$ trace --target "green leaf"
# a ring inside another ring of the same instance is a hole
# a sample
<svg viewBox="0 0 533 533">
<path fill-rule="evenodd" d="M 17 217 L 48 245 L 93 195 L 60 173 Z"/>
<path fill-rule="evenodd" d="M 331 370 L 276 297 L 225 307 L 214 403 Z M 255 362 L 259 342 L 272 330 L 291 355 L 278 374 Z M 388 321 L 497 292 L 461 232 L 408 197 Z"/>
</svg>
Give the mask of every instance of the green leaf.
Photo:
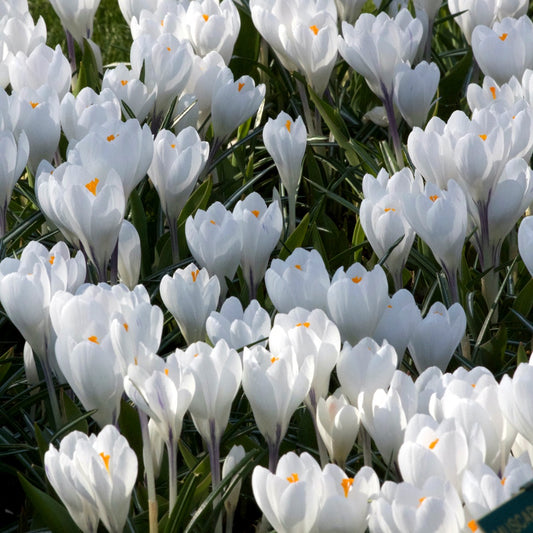
<svg viewBox="0 0 533 533">
<path fill-rule="evenodd" d="M 119 420 L 119 426 L 121 434 L 127 439 L 129 444 L 136 454 L 140 465 L 143 464 L 143 448 L 142 435 L 139 417 L 137 410 L 128 402 L 122 399 Z M 142 478 L 143 468 L 138 468 L 138 475 L 141 480 Z"/>
<path fill-rule="evenodd" d="M 348 130 L 345 123 L 340 114 L 339 110 L 334 108 L 322 99 L 309 87 L 309 91 L 311 99 L 315 105 L 323 119 L 326 123 L 338 144 L 345 152 L 346 157 L 349 163 L 353 166 L 357 165 L 359 162 L 357 155 L 351 144 Z"/>
<path fill-rule="evenodd" d="M 86 39 L 84 39 L 83 54 L 79 67 L 77 80 L 72 91 L 75 96 L 85 87 L 89 87 L 98 92 L 100 88 L 100 79 L 96 59 L 91 46 Z"/>
<path fill-rule="evenodd" d="M 518 348 L 517 351 L 517 365 L 521 363 L 528 363 L 529 359 L 528 355 L 527 354 L 523 343 L 520 343 Z"/>
<path fill-rule="evenodd" d="M 513 305 L 513 309 L 519 313 L 524 316 L 528 316 L 533 306 L 533 278 L 528 281 L 528 282 L 518 295 Z"/>
<path fill-rule="evenodd" d="M 441 120 L 446 120 L 453 112 L 461 107 L 460 103 L 461 97 L 464 93 L 464 89 L 469 81 L 469 75 L 472 67 L 473 59 L 472 51 L 468 50 L 464 57 L 453 66 L 446 74 L 439 84 L 439 92 L 440 96 L 439 105 L 439 112 Z"/>
<path fill-rule="evenodd" d="M 14 347 L 10 347 L 0 358 L 0 382 L 1 382 L 11 367 L 11 363 L 10 359 L 12 359 L 14 355 Z"/>
<path fill-rule="evenodd" d="M 41 458 L 44 463 L 44 455 L 49 448 L 49 442 L 46 438 L 41 430 L 37 424 L 38 423 L 34 423 L 34 429 L 35 437 Z"/>
<path fill-rule="evenodd" d="M 149 242 L 147 224 L 146 213 L 138 192 L 135 188 L 131 194 L 129 199 L 131 218 L 131 222 L 135 227 L 139 235 L 141 244 L 141 277 L 143 278 L 147 277 L 151 270 L 151 265 L 152 261 L 151 256 L 152 248 Z"/>
<path fill-rule="evenodd" d="M 285 242 L 283 247 L 280 251 L 279 256 L 280 259 L 285 260 L 296 248 L 301 247 L 304 241 L 306 236 L 309 223 L 309 213 L 306 213 L 300 223 L 295 229 Z"/>
<path fill-rule="evenodd" d="M 77 430 L 87 434 L 88 432 L 88 424 L 86 419 L 89 413 L 83 413 L 73 401 L 68 396 L 63 390 L 61 390 L 60 399 L 60 405 L 64 419 L 64 422 L 70 424 L 74 423 L 71 430 Z"/>
<path fill-rule="evenodd" d="M 74 531 L 80 531 L 72 519 L 66 508 L 49 495 L 34 486 L 30 483 L 19 473 L 18 478 L 26 495 L 34 507 L 36 511 L 44 521 L 48 528 L 54 533 L 71 533 Z"/>
<path fill-rule="evenodd" d="M 354 262 L 360 262 L 362 255 L 362 245 L 367 242 L 363 229 L 360 222 L 360 219 L 358 218 L 353 232 L 352 239 L 352 246 L 357 247 L 354 253 Z"/>
</svg>

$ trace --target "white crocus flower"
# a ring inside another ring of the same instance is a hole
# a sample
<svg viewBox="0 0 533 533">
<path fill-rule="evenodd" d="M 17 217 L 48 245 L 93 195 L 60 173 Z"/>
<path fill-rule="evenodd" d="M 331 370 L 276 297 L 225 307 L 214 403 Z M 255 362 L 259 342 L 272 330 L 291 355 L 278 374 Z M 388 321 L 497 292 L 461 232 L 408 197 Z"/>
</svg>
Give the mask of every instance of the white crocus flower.
<svg viewBox="0 0 533 533">
<path fill-rule="evenodd" d="M 206 320 L 210 313 L 216 309 L 220 294 L 220 284 L 216 275 L 210 276 L 207 269 L 198 269 L 193 263 L 184 269 L 177 269 L 172 276 L 165 275 L 161 281 L 160 288 L 161 298 L 176 320 L 185 339 L 188 344 L 206 339 Z"/>
<path fill-rule="evenodd" d="M 272 252 L 278 243 L 282 230 L 282 215 L 278 202 L 272 202 L 269 207 L 258 193 L 253 192 L 243 200 L 239 200 L 233 209 L 233 217 L 240 224 L 243 244 L 240 263 L 249 291 L 250 297 L 254 299 L 258 287 L 264 276 Z"/>
<path fill-rule="evenodd" d="M 50 0 L 52 7 L 60 19 L 63 26 L 81 46 L 84 38 L 90 38 L 92 34 L 94 17 L 101 0 Z"/>
<path fill-rule="evenodd" d="M 93 532 L 97 530 L 98 522 L 100 518 L 108 531 L 118 533 L 124 529 L 129 508 L 131 495 L 137 476 L 137 458 L 127 441 L 114 426 L 106 425 L 98 435 L 92 434 L 88 436 L 78 431 L 71 432 L 60 442 L 59 451 L 51 444 L 44 457 L 45 470 L 48 479 L 78 526 L 83 532 Z"/>
</svg>

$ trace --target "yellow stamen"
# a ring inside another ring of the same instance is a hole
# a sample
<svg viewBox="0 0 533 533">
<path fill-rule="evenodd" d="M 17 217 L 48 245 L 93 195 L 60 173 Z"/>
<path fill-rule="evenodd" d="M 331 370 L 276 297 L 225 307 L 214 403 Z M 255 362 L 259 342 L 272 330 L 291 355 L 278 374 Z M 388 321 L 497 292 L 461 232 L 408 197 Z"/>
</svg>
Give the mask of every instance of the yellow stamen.
<svg viewBox="0 0 533 533">
<path fill-rule="evenodd" d="M 356 284 L 362 281 L 362 277 L 356 276 L 350 279 L 352 279 L 352 282 L 356 283 Z"/>
<path fill-rule="evenodd" d="M 174 148 L 173 149 L 177 146 L 174 144 L 169 145 L 172 147 L 170 148 Z"/>
<path fill-rule="evenodd" d="M 385 208 L 384 210 L 385 212 L 389 212 L 391 211 L 395 212 L 397 210 L 394 208 Z"/>
<path fill-rule="evenodd" d="M 469 529 L 473 532 L 475 532 L 478 530 L 478 526 L 475 520 L 473 518 L 468 524 Z"/>
<path fill-rule="evenodd" d="M 502 477 L 501 484 L 503 486 L 504 486 L 506 481 L 506 477 L 504 477 L 503 479 Z"/>
<path fill-rule="evenodd" d="M 55 260 L 55 256 L 53 255 L 51 255 L 49 259 L 49 263 L 52 265 L 53 265 Z"/>
<path fill-rule="evenodd" d="M 193 357 L 195 358 L 199 356 L 199 353 L 196 353 L 196 355 L 195 353 Z"/>
<path fill-rule="evenodd" d="M 296 327 L 300 327 L 303 326 L 307 328 L 309 328 L 310 324 L 309 322 L 302 322 L 304 323 L 300 323 L 296 324 Z"/>
<path fill-rule="evenodd" d="M 117 136 L 116 136 L 112 134 L 108 136 L 107 137 L 107 141 L 110 142 L 116 139 L 116 137 L 118 137 L 118 133 L 117 135 Z"/>
<path fill-rule="evenodd" d="M 244 86 L 246 84 L 242 82 L 239 82 L 238 85 L 238 92 L 240 92 Z"/>
<path fill-rule="evenodd" d="M 209 18 L 209 15 L 207 14 L 203 14 L 202 16 L 204 20 L 205 21 L 207 22 Z"/>
<path fill-rule="evenodd" d="M 289 133 L 290 133 L 291 129 L 291 120 L 287 120 L 285 126 Z"/>
<path fill-rule="evenodd" d="M 95 197 L 96 195 L 96 189 L 99 182 L 98 178 L 93 178 L 95 179 L 91 181 L 86 184 L 85 186 Z"/>
<path fill-rule="evenodd" d="M 98 337 L 93 335 L 93 336 L 88 337 L 88 339 L 91 343 L 92 342 L 96 344 L 99 344 L 98 339 Z"/>
<path fill-rule="evenodd" d="M 344 478 L 341 482 L 341 486 L 342 486 L 344 490 L 344 494 L 347 499 L 348 495 L 350 489 L 353 484 L 354 480 L 354 478 Z"/>
<path fill-rule="evenodd" d="M 121 80 L 121 85 L 124 86 L 128 84 L 128 80 Z"/>
<path fill-rule="evenodd" d="M 508 34 L 507 33 L 503 33 L 500 37 L 499 35 L 499 39 L 502 41 L 505 41 L 508 36 Z"/>
<path fill-rule="evenodd" d="M 109 473 L 109 465 L 110 455 L 107 455 L 103 452 L 102 452 L 99 454 L 104 462 L 106 469 Z"/>
<path fill-rule="evenodd" d="M 297 264 L 296 263 L 295 268 L 301 271 L 302 269 L 301 265 Z"/>
<path fill-rule="evenodd" d="M 419 506 L 421 505 L 426 498 L 427 497 L 421 497 L 419 500 Z"/>
<path fill-rule="evenodd" d="M 474 389 L 476 386 L 476 384 L 471 384 L 471 385 Z"/>
<path fill-rule="evenodd" d="M 164 26 L 164 21 L 163 18 L 160 22 L 161 26 Z"/>
<path fill-rule="evenodd" d="M 432 442 L 429 445 L 429 449 L 432 449 L 433 450 L 437 444 L 439 440 L 438 438 L 436 439 Z"/>
<path fill-rule="evenodd" d="M 489 89 L 492 94 L 493 99 L 496 99 L 496 88 L 493 86 L 492 85 Z"/>
<path fill-rule="evenodd" d="M 486 141 L 487 137 L 487 135 L 485 134 L 480 134 L 479 137 L 484 141 Z"/>
<path fill-rule="evenodd" d="M 40 103 L 36 102 L 30 101 L 30 104 L 33 109 L 35 109 L 39 104 Z"/>
<path fill-rule="evenodd" d="M 191 271 L 191 275 L 194 283 L 195 281 L 196 283 L 197 278 L 199 274 L 199 269 L 194 270 L 196 271 Z"/>
<path fill-rule="evenodd" d="M 169 371 L 168 368 L 166 368 L 165 367 L 164 372 L 167 377 L 169 375 Z"/>
<path fill-rule="evenodd" d="M 433 195 L 428 198 L 433 202 L 434 202 L 440 197 L 437 195 Z"/>
<path fill-rule="evenodd" d="M 315 35 L 317 35 L 319 30 L 317 26 L 315 25 L 313 25 L 309 27 L 310 29 L 314 34 Z"/>
<path fill-rule="evenodd" d="M 126 331 L 127 333 L 129 329 L 129 327 L 127 323 L 123 323 L 123 326 Z"/>
<path fill-rule="evenodd" d="M 169 47 L 167 47 L 167 51 L 171 51 L 171 48 Z"/>
<path fill-rule="evenodd" d="M 253 215 L 257 218 L 259 217 L 260 211 L 258 210 L 253 210 L 251 211 Z"/>
<path fill-rule="evenodd" d="M 299 481 L 299 478 L 297 473 L 292 473 L 291 476 L 287 477 L 287 479 L 290 483 L 294 483 Z"/>
<path fill-rule="evenodd" d="M 391 306 L 390 304 L 386 307 L 391 308 L 392 308 L 392 304 Z"/>
<path fill-rule="evenodd" d="M 214 225 L 216 225 L 216 222 L 214 220 L 210 220 L 210 223 Z"/>
<path fill-rule="evenodd" d="M 138 365 L 138 361 L 137 357 L 134 357 L 134 364 L 137 365 Z"/>
<path fill-rule="evenodd" d="M 279 358 L 277 357 L 273 357 L 270 359 L 271 363 L 273 363 L 279 360 Z"/>
</svg>

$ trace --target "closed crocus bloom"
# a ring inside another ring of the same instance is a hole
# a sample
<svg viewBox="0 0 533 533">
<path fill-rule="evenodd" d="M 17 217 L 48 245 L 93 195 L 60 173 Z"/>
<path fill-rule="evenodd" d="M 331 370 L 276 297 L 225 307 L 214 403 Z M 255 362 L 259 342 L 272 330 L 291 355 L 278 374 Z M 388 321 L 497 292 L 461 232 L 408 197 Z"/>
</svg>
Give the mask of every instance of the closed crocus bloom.
<svg viewBox="0 0 533 533">
<path fill-rule="evenodd" d="M 192 127 L 187 127 L 176 136 L 168 130 L 160 130 L 154 141 L 154 155 L 148 171 L 148 175 L 158 193 L 162 207 L 171 229 L 171 236 L 177 231 L 176 225 L 179 214 L 186 203 L 195 186 L 199 176 L 206 164 L 209 152 L 209 144 L 201 140 L 196 130 Z"/>
<path fill-rule="evenodd" d="M 398 363 L 400 363 L 404 353 L 415 327 L 421 319 L 421 314 L 411 292 L 401 289 L 394 294 L 385 308 L 376 328 L 374 332 L 373 337 L 376 342 L 381 343 L 385 340 L 394 347 L 398 355 Z"/>
<path fill-rule="evenodd" d="M 448 4 L 449 9 L 452 15 L 456 15 L 454 19 L 460 27 L 469 45 L 472 39 L 472 33 L 475 27 L 479 25 L 492 26 L 495 18 L 497 0 L 479 0 L 475 1 L 469 0 L 450 0 Z"/>
<path fill-rule="evenodd" d="M 202 123 L 211 111 L 211 106 L 214 84 L 220 71 L 226 67 L 226 63 L 218 52 L 212 51 L 202 57 L 195 55 L 193 59 L 193 63 L 189 79 L 185 88 L 185 92 L 192 94 L 196 97 L 199 111 L 198 124 Z"/>
<path fill-rule="evenodd" d="M 92 416 L 100 426 L 117 422 L 120 410 L 120 402 L 123 391 L 123 378 L 118 358 L 115 354 L 109 334 L 109 317 L 111 310 L 102 302 L 92 300 L 94 293 L 103 289 L 95 285 L 93 290 L 86 290 L 79 295 L 73 296 L 63 292 L 56 293 L 50 303 L 52 323 L 57 335 L 55 347 L 58 365 L 72 389 L 86 410 L 97 409 Z"/>
<path fill-rule="evenodd" d="M 92 35 L 94 16 L 101 0 L 49 0 L 54 10 L 60 19 L 63 26 L 81 46 L 84 38 L 88 38 Z"/>
<path fill-rule="evenodd" d="M 338 37 L 339 52 L 345 60 L 355 71 L 364 76 L 372 91 L 382 100 L 392 98 L 394 74 L 397 65 L 402 62 L 413 62 L 423 34 L 423 27 L 420 20 L 411 18 L 407 25 L 404 20 L 405 14 L 401 10 L 393 20 L 383 11 L 377 17 L 368 13 L 362 14 L 357 20 L 354 26 L 343 22 L 342 27 L 343 36 Z"/>
<path fill-rule="evenodd" d="M 410 354 L 418 371 L 421 372 L 431 366 L 436 366 L 444 372 L 465 332 L 466 324 L 466 315 L 460 303 L 455 303 L 448 310 L 441 302 L 437 302 L 432 305 L 427 314 L 415 327 L 408 345 Z"/>
<path fill-rule="evenodd" d="M 265 96 L 266 89 L 264 83 L 256 86 L 253 79 L 248 76 L 242 76 L 234 81 L 233 74 L 228 67 L 219 72 L 214 84 L 211 105 L 212 124 L 215 138 L 221 144 L 230 137 L 234 130 L 256 113 Z"/>
<path fill-rule="evenodd" d="M 232 403 L 241 385 L 242 371 L 242 364 L 239 354 L 228 346 L 224 340 L 220 340 L 213 348 L 204 343 L 195 343 L 189 347 L 188 351 L 195 350 L 195 355 L 190 362 L 189 367 L 195 377 L 196 385 L 195 393 L 189 409 L 196 428 L 210 449 L 217 447 L 228 423 Z M 215 472 L 213 474 L 215 480 Z"/>
<path fill-rule="evenodd" d="M 456 491 L 448 481 L 435 477 L 430 477 L 421 487 L 417 487 L 410 483 L 404 482 L 398 484 L 388 481 L 384 483 L 378 498 L 371 502 L 369 528 L 371 533 L 383 533 L 387 532 L 400 533 L 407 531 L 418 533 L 429 531 L 437 533 L 458 533 L 464 530 L 465 519 L 461 501 Z"/>
<path fill-rule="evenodd" d="M 60 46 L 58 44 L 54 50 L 44 44 L 40 44 L 27 56 L 22 52 L 18 52 L 9 63 L 9 72 L 10 82 L 13 90 L 19 91 L 24 87 L 28 87 L 36 90 L 43 85 L 47 85 L 57 93 L 59 99 L 62 99 L 69 90 L 71 81 L 71 69 L 68 60 L 63 54 Z"/>
<path fill-rule="evenodd" d="M 131 48 L 130 57 L 132 69 L 136 76 L 140 77 L 141 71 L 144 70 L 144 82 L 150 91 L 155 90 L 156 94 L 154 117 L 159 123 L 168 109 L 173 99 L 182 92 L 187 82 L 192 65 L 193 52 L 189 41 L 180 41 L 173 34 L 165 33 L 154 39 L 151 35 L 144 34 L 135 39 Z"/>
<path fill-rule="evenodd" d="M 49 481 L 58 494 L 76 523 L 85 532 L 96 531 L 99 518 L 110 532 L 121 532 L 125 525 L 129 508 L 131 494 L 137 477 L 137 458 L 127 441 L 114 426 L 106 425 L 98 435 L 92 434 L 88 436 L 78 431 L 71 432 L 60 442 L 59 451 L 51 444 L 44 457 L 45 469 Z"/>
<path fill-rule="evenodd" d="M 380 489 L 378 477 L 372 468 L 363 466 L 354 477 L 348 477 L 344 471 L 337 465 L 327 464 L 322 473 L 322 487 L 323 494 L 317 524 L 317 531 L 321 533 L 362 533 L 366 531 L 368 526 L 368 518 L 371 501 L 378 497 Z"/>
<path fill-rule="evenodd" d="M 491 28 L 486 25 L 478 25 L 472 33 L 472 47 L 475 58 L 483 73 L 490 76 L 497 82 L 501 84 L 507 82 L 513 76 L 521 79 L 525 70 L 533 68 L 533 22 L 525 15 L 517 19 L 506 17 L 500 22 L 496 22 Z"/>
<path fill-rule="evenodd" d="M 233 209 L 233 216 L 240 226 L 243 244 L 240 263 L 249 291 L 251 298 L 255 297 L 257 289 L 263 278 L 272 252 L 280 239 L 283 224 L 281 210 L 277 202 L 272 202 L 268 208 L 262 197 L 254 191 L 243 200 L 239 200 Z"/>
<path fill-rule="evenodd" d="M 7 230 L 7 210 L 14 187 L 25 168 L 29 154 L 29 145 L 27 135 L 22 131 L 16 138 L 9 130 L 0 130 L 0 152 L 2 156 L 0 159 L 0 238 L 4 235 Z"/>
<path fill-rule="evenodd" d="M 107 277 L 107 267 L 117 243 L 125 209 L 125 201 L 122 183 L 116 172 L 111 169 L 95 176 L 83 167 L 66 162 L 53 173 L 42 172 L 36 182 L 37 197 L 46 216 L 55 222 L 57 218 L 60 223 L 59 227 L 67 229 L 67 238 L 74 234 L 76 240 L 96 267 L 100 281 L 105 281 Z"/>
<path fill-rule="evenodd" d="M 252 484 L 253 494 L 257 504 L 264 514 L 271 526 L 280 533 L 300 533 L 316 531 L 316 522 L 320 506 L 322 491 L 320 480 L 321 476 L 320 466 L 308 453 L 304 452 L 298 457 L 293 451 L 282 456 L 274 474 L 262 466 L 255 466 L 252 476 Z"/>
<path fill-rule="evenodd" d="M 368 174 L 363 177 L 363 192 L 365 197 L 361 203 L 360 210 L 360 222 L 366 236 L 379 259 L 388 254 L 385 264 L 392 275 L 397 289 L 403 287 L 402 273 L 415 237 L 415 233 L 404 215 L 401 200 L 401 195 L 410 192 L 418 192 L 422 190 L 422 181 L 418 174 L 415 180 L 410 169 L 405 168 L 391 176 L 382 168 L 376 177 Z"/>
<path fill-rule="evenodd" d="M 342 267 L 338 269 L 332 279 L 327 296 L 329 314 L 340 330 L 343 340 L 354 344 L 363 338 L 372 336 L 383 312 L 388 302 L 388 284 L 385 271 L 377 264 L 372 271 L 367 271 L 360 263 L 355 263 L 345 271 Z"/>
<path fill-rule="evenodd" d="M 121 305 L 121 309 L 114 312 L 110 318 L 109 332 L 114 351 L 119 361 L 122 375 L 126 375 L 129 365 L 136 364 L 142 364 L 145 359 L 158 351 L 161 340 L 163 325 L 163 311 L 157 306 L 151 305 L 149 296 L 144 286 L 140 285 L 127 292 L 122 284 L 126 298 L 125 305 Z"/>
<path fill-rule="evenodd" d="M 411 128 L 416 126 L 423 127 L 426 123 L 428 111 L 433 103 L 435 94 L 440 80 L 440 72 L 436 64 L 423 61 L 412 70 L 407 63 L 401 63 L 396 67 L 394 77 L 394 102 L 405 120 Z"/>
<path fill-rule="evenodd" d="M 131 192 L 145 176 L 153 157 L 153 139 L 148 125 L 141 126 L 136 119 L 130 119 L 125 122 L 116 119 L 111 120 L 100 126 L 92 128 L 90 132 L 78 142 L 69 146 L 68 161 L 82 166 L 97 176 L 107 172 L 110 168 L 114 169 L 121 179 L 125 198 L 128 199 Z"/>
<path fill-rule="evenodd" d="M 213 0 L 203 0 L 199 2 L 193 2 L 189 4 L 184 22 L 188 28 L 188 35 L 197 55 L 203 56 L 212 51 L 217 51 L 223 58 L 225 63 L 229 63 L 240 28 L 240 18 L 239 13 L 232 0 L 223 0 L 219 3 Z"/>
<path fill-rule="evenodd" d="M 198 210 L 195 215 L 187 218 L 185 226 L 185 233 L 188 246 L 193 256 L 199 265 L 218 277 L 222 287 L 222 296 L 226 289 L 225 278 L 233 279 L 240 261 L 242 250 L 242 238 L 240 228 L 232 213 L 226 209 L 220 202 L 214 202 L 206 211 Z"/>
<path fill-rule="evenodd" d="M 263 128 L 263 140 L 266 148 L 273 160 L 279 173 L 281 181 L 287 192 L 289 201 L 291 232 L 295 226 L 294 214 L 296 198 L 302 171 L 303 161 L 307 143 L 307 130 L 300 116 L 293 120 L 291 116 L 282 111 L 275 119 L 269 119 Z"/>
<path fill-rule="evenodd" d="M 102 82 L 102 92 L 106 89 L 110 89 L 116 96 L 119 101 L 124 102 L 133 113 L 134 117 L 141 122 L 145 119 L 148 114 L 153 108 L 155 100 L 155 91 L 149 91 L 146 85 L 130 70 L 123 63 L 119 63 L 115 68 L 105 70 Z M 128 112 L 124 109 L 125 115 L 129 116 Z"/>
<path fill-rule="evenodd" d="M 210 276 L 207 269 L 198 269 L 195 264 L 190 264 L 184 269 L 177 269 L 172 276 L 165 275 L 161 281 L 160 289 L 161 297 L 165 305 L 170 311 L 176 320 L 185 339 L 188 344 L 198 341 L 204 341 L 206 337 L 205 323 L 210 313 L 216 309 L 220 294 L 220 282 L 216 276 Z"/>
<path fill-rule="evenodd" d="M 429 121 L 424 131 L 416 126 L 409 135 L 407 144 L 409 155 L 416 168 L 427 181 L 431 182 L 440 188 L 445 189 L 450 179 L 457 179 L 457 169 L 455 161 L 454 144 L 453 138 L 446 123 L 438 117 L 433 117 Z"/>
<path fill-rule="evenodd" d="M 315 370 L 315 363 L 311 356 L 306 357 L 303 361 L 299 362 L 294 350 L 289 346 L 276 355 L 260 346 L 256 346 L 250 349 L 245 348 L 243 355 L 243 389 L 250 403 L 257 427 L 267 442 L 269 453 L 269 464 L 271 469 L 275 468 L 278 456 L 279 446 L 287 431 L 290 419 L 308 393 Z"/>
<path fill-rule="evenodd" d="M 306 309 L 327 309 L 327 292 L 330 285 L 329 275 L 319 252 L 313 249 L 308 251 L 298 247 L 286 260 L 274 259 L 265 274 L 265 283 L 268 295 L 278 312 L 287 313 L 294 307 L 302 307 Z"/>
<path fill-rule="evenodd" d="M 276 356 L 284 350 L 287 346 L 291 346 L 296 354 L 301 365 L 308 355 L 314 359 L 315 371 L 306 404 L 315 416 L 317 400 L 321 397 L 325 397 L 329 389 L 330 375 L 337 361 L 341 345 L 340 333 L 335 323 L 331 321 L 323 310 L 315 309 L 311 312 L 297 306 L 286 314 L 278 313 L 274 319 L 274 323 L 269 338 L 269 347 L 272 353 Z"/>
<path fill-rule="evenodd" d="M 271 329 L 271 322 L 270 317 L 267 311 L 261 307 L 257 300 L 252 300 L 248 306 L 243 310 L 242 304 L 237 298 L 232 296 L 223 302 L 220 312 L 212 311 L 206 322 L 206 326 L 207 334 L 212 343 L 216 343 L 219 339 L 224 339 L 230 347 L 239 350 L 245 346 L 257 343 L 259 340 L 261 345 L 265 346 Z"/>
<path fill-rule="evenodd" d="M 126 220 L 123 219 L 119 233 L 118 246 L 118 274 L 120 281 L 126 285 L 132 290 L 138 284 L 141 264 L 141 247 L 140 238 L 135 226 Z"/>
<path fill-rule="evenodd" d="M 354 445 L 359 430 L 360 416 L 357 408 L 351 405 L 343 394 L 338 390 L 335 394 L 330 396 L 326 399 L 322 398 L 318 398 L 316 419 L 319 433 L 327 449 L 331 461 L 343 468 L 347 458 Z"/>
<path fill-rule="evenodd" d="M 357 405 L 359 395 L 362 391 L 371 396 L 378 389 L 388 389 L 397 366 L 397 355 L 393 347 L 385 341 L 381 346 L 370 338 L 365 338 L 353 347 L 346 342 L 341 351 L 337 365 L 337 373 L 342 390 L 352 405 Z"/>
<path fill-rule="evenodd" d="M 21 4 L 17 2 L 17 7 L 10 12 L 0 13 L 0 18 L 1 38 L 5 44 L 9 54 L 15 54 L 19 51 L 29 55 L 39 44 L 45 44 L 47 35 L 46 25 L 44 19 L 40 15 L 36 24 L 27 9 L 17 9 L 21 7 Z M 10 4 L 8 2 L 4 2 L 2 6 Z M 8 69 L 7 63 L 4 68 Z"/>
<path fill-rule="evenodd" d="M 403 195 L 403 202 L 405 215 L 410 224 L 423 241 L 429 246 L 446 275 L 454 301 L 458 301 L 457 286 L 457 274 L 461 259 L 461 255 L 466 234 L 468 217 L 465 194 L 455 181 L 449 180 L 447 191 L 440 190 L 431 183 L 427 183 L 424 193 Z"/>
<path fill-rule="evenodd" d="M 364 392 L 358 396 L 358 405 L 362 423 L 373 439 L 385 463 L 389 464 L 397 460 L 398 451 L 403 442 L 405 429 L 410 419 L 417 413 L 418 397 L 415 386 L 411 378 L 401 371 L 397 370 L 394 374 L 388 391 L 380 388 L 373 393 L 368 394 Z"/>
<path fill-rule="evenodd" d="M 103 89 L 99 94 L 89 87 L 84 87 L 76 97 L 71 93 L 67 93 L 61 101 L 60 114 L 62 130 L 69 141 L 79 141 L 95 126 L 102 125 L 111 120 L 121 120 L 121 106 L 120 102 L 113 92 L 109 89 Z"/>
<path fill-rule="evenodd" d="M 60 137 L 60 121 L 59 100 L 56 91 L 45 84 L 36 90 L 29 87 L 23 87 L 20 91 L 12 93 L 9 103 L 10 107 L 10 113 L 13 118 L 14 132 L 16 136 L 23 130 L 29 140 L 30 150 L 28 160 L 28 165 L 31 171 L 35 172 L 40 162 L 44 159 L 50 162 L 58 146 Z"/>
<path fill-rule="evenodd" d="M 533 277 L 533 216 L 529 216 L 524 218 L 520 224 L 518 231 L 518 247 L 520 255 L 526 267 Z"/>
<path fill-rule="evenodd" d="M 533 470 L 531 465 L 514 457 L 510 456 L 506 468 L 499 477 L 491 468 L 484 464 L 479 465 L 472 471 L 468 470 L 463 474 L 462 491 L 466 509 L 475 520 L 482 517 L 498 507 L 514 495 L 520 492 L 521 487 L 533 478 Z"/>
<path fill-rule="evenodd" d="M 230 474 L 232 470 L 236 468 L 244 458 L 246 453 L 242 445 L 233 445 L 224 461 L 222 469 L 222 480 Z M 226 510 L 228 523 L 235 510 L 238 504 L 242 483 L 241 479 L 236 484 L 230 494 L 224 498 L 224 505 Z"/>
<path fill-rule="evenodd" d="M 533 200 L 533 172 L 524 159 L 512 159 L 506 166 L 500 179 L 492 192 L 487 214 L 489 233 L 489 241 L 491 248 L 492 260 L 495 265 L 499 264 L 501 246 L 508 234 L 512 231 L 516 224 Z"/>
</svg>

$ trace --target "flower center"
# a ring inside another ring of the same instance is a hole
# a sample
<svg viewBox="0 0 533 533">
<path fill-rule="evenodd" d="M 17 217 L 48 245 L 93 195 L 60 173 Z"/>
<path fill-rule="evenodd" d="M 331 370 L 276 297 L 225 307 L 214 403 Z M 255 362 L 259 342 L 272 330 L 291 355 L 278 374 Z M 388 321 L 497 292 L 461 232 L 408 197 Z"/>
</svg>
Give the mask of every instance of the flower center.
<svg viewBox="0 0 533 533">
<path fill-rule="evenodd" d="M 508 36 L 508 34 L 506 33 L 501 33 L 503 34 L 499 36 L 499 38 L 501 41 L 505 41 Z"/>
<path fill-rule="evenodd" d="M 109 472 L 109 463 L 110 457 L 109 453 L 107 456 L 104 452 L 102 452 L 99 454 L 102 459 L 103 460 L 107 471 Z"/>
<path fill-rule="evenodd" d="M 429 449 L 433 450 L 439 441 L 438 437 L 437 439 L 436 439 L 432 442 L 429 444 Z"/>
<path fill-rule="evenodd" d="M 361 282 L 362 281 L 362 277 L 358 276 L 354 276 L 356 277 L 351 278 L 353 282 L 357 284 Z"/>
<path fill-rule="evenodd" d="M 493 99 L 496 99 L 496 88 L 493 86 L 492 85 L 489 89 L 492 95 Z"/>
<path fill-rule="evenodd" d="M 299 478 L 297 473 L 292 473 L 287 479 L 290 483 L 294 483 L 299 481 Z"/>
<path fill-rule="evenodd" d="M 204 20 L 205 21 L 207 22 L 209 18 L 209 15 L 207 14 L 203 14 L 202 16 Z"/>
<path fill-rule="evenodd" d="M 88 340 L 91 342 L 96 343 L 94 344 L 99 344 L 98 337 L 94 335 L 89 337 L 88 336 Z"/>
<path fill-rule="evenodd" d="M 196 271 L 191 271 L 191 275 L 194 283 L 195 281 L 196 283 L 197 278 L 199 274 L 199 269 L 194 270 Z"/>
<path fill-rule="evenodd" d="M 348 495 L 349 491 L 353 484 L 354 480 L 354 478 L 344 478 L 341 482 L 341 486 L 342 486 L 344 490 L 344 494 L 347 499 Z"/>
<path fill-rule="evenodd" d="M 315 36 L 317 35 L 319 30 L 317 26 L 315 25 L 313 25 L 308 28 L 313 32 Z"/>
<path fill-rule="evenodd" d="M 85 186 L 95 197 L 96 195 L 96 189 L 99 182 L 98 178 L 93 178 L 95 179 L 85 184 Z"/>
<path fill-rule="evenodd" d="M 428 198 L 433 202 L 434 202 L 440 197 L 437 195 L 433 195 Z"/>
<path fill-rule="evenodd" d="M 239 82 L 238 85 L 238 92 L 240 92 L 245 85 L 245 83 L 241 82 Z"/>
<path fill-rule="evenodd" d="M 285 126 L 289 133 L 291 132 L 291 120 L 287 120 Z"/>
</svg>

